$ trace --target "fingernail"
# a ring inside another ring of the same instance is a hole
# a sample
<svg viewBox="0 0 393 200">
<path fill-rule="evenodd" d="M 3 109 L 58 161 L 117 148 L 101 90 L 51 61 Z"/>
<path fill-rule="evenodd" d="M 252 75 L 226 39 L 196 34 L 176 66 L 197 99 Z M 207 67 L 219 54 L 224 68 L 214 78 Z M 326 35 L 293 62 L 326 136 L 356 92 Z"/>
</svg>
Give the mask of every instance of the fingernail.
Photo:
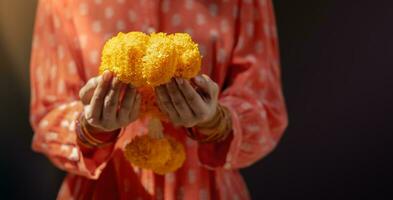
<svg viewBox="0 0 393 200">
<path fill-rule="evenodd" d="M 202 83 L 203 82 L 203 78 L 200 76 L 196 76 L 195 79 L 198 83 Z"/>
<path fill-rule="evenodd" d="M 179 78 L 175 78 L 176 82 L 179 84 L 183 84 L 183 79 Z"/>
<path fill-rule="evenodd" d="M 106 70 L 105 72 L 104 70 L 103 77 L 104 82 L 105 81 L 109 81 L 111 77 L 111 72 Z"/>
</svg>

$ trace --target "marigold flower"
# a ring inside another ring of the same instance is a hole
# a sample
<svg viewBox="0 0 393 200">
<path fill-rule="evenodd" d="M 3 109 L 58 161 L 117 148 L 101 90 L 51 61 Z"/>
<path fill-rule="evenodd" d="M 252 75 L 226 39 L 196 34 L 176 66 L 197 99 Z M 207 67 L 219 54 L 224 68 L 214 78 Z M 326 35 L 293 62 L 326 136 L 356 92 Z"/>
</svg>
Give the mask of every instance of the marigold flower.
<svg viewBox="0 0 393 200">
<path fill-rule="evenodd" d="M 142 97 L 141 108 L 141 118 L 150 117 L 148 134 L 143 136 L 136 136 L 130 143 L 126 145 L 124 153 L 126 158 L 133 164 L 139 167 L 153 170 L 156 174 L 163 174 L 175 171 L 181 167 L 186 158 L 184 146 L 173 138 L 164 135 L 162 131 L 162 125 L 160 120 L 167 120 L 167 117 L 158 109 L 155 98 L 154 87 L 168 82 L 174 77 L 189 79 L 197 75 L 200 70 L 201 62 L 201 57 L 197 45 L 187 33 L 179 33 L 168 35 L 165 33 L 152 33 L 150 36 L 140 32 L 131 32 L 126 34 L 121 33 L 107 41 L 103 48 L 99 72 L 102 73 L 106 70 L 113 72 L 120 81 L 137 87 Z"/>
<path fill-rule="evenodd" d="M 152 170 L 156 173 L 162 175 L 175 171 L 180 168 L 183 164 L 186 158 L 185 150 L 183 145 L 179 142 L 176 140 L 172 138 L 167 136 L 166 138 L 169 142 L 171 147 L 171 151 L 169 160 L 163 165 L 159 165 L 155 166 Z"/>
<path fill-rule="evenodd" d="M 161 166 L 165 164 L 170 159 L 171 155 L 171 146 L 168 140 L 164 138 L 156 139 L 151 138 L 149 135 L 145 135 L 141 136 L 136 136 L 130 143 L 126 145 L 124 153 L 128 161 L 137 166 L 142 168 L 151 169 L 157 166 Z"/>
<path fill-rule="evenodd" d="M 152 87 L 169 82 L 172 77 L 179 77 L 189 79 L 195 76 L 200 71 L 201 61 L 201 56 L 198 49 L 198 46 L 187 33 L 177 33 L 169 35 L 165 33 L 154 33 L 147 35 L 141 32 L 130 32 L 125 34 L 121 33 L 107 41 L 104 46 L 102 52 L 101 63 L 99 71 L 102 73 L 106 70 L 112 71 L 119 79 L 125 83 L 130 83 L 137 87 L 149 86 Z"/>
</svg>

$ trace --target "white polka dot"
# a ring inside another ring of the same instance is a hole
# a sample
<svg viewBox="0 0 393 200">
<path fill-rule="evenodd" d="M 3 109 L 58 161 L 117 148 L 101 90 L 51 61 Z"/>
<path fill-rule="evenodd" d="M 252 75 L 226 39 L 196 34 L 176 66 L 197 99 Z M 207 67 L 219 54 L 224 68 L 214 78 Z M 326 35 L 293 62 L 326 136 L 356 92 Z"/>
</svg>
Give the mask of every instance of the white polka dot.
<svg viewBox="0 0 393 200">
<path fill-rule="evenodd" d="M 244 110 L 248 110 L 253 108 L 251 104 L 246 102 L 244 103 L 243 103 L 239 106 Z"/>
<path fill-rule="evenodd" d="M 45 97 L 46 101 L 51 102 L 55 102 L 57 99 L 58 98 L 54 95 L 48 95 Z"/>
<path fill-rule="evenodd" d="M 237 18 L 239 13 L 239 9 L 238 6 L 235 5 L 232 10 L 232 14 L 233 18 L 237 19 L 235 18 Z"/>
<path fill-rule="evenodd" d="M 199 44 L 198 47 L 201 55 L 206 56 L 207 51 L 205 45 Z"/>
<path fill-rule="evenodd" d="M 216 29 L 212 29 L 211 31 L 210 29 L 210 37 L 213 41 L 217 40 L 218 35 L 218 31 Z"/>
<path fill-rule="evenodd" d="M 65 92 L 65 84 L 64 80 L 60 80 L 58 83 L 57 92 L 61 94 Z"/>
<path fill-rule="evenodd" d="M 79 6 L 79 11 L 80 15 L 83 15 L 84 16 L 88 14 L 88 7 L 87 3 L 81 3 Z"/>
<path fill-rule="evenodd" d="M 68 152 L 70 150 L 70 146 L 66 144 L 62 144 L 60 147 L 60 151 L 64 152 Z"/>
<path fill-rule="evenodd" d="M 259 40 L 259 42 L 258 40 L 255 44 L 255 50 L 257 53 L 261 53 L 263 50 L 263 42 Z"/>
<path fill-rule="evenodd" d="M 239 50 L 243 49 L 244 47 L 244 38 L 240 36 L 238 40 L 237 47 Z"/>
<path fill-rule="evenodd" d="M 48 126 L 49 123 L 47 119 L 46 121 L 45 119 L 41 121 L 39 125 L 40 128 L 44 128 Z"/>
<path fill-rule="evenodd" d="M 69 74 L 74 75 L 75 75 L 77 71 L 75 62 L 73 60 L 69 62 L 67 66 L 68 72 Z"/>
<path fill-rule="evenodd" d="M 60 111 L 64 111 L 67 107 L 67 105 L 65 104 L 63 104 L 58 107 L 58 108 Z"/>
<path fill-rule="evenodd" d="M 189 28 L 185 29 L 185 32 L 191 35 L 192 37 L 193 35 L 193 29 L 192 28 Z"/>
<path fill-rule="evenodd" d="M 112 18 L 114 14 L 114 11 L 112 7 L 106 7 L 104 11 L 105 17 L 108 19 Z"/>
<path fill-rule="evenodd" d="M 70 132 L 74 132 L 76 128 L 76 124 L 75 121 L 73 121 L 70 123 L 69 130 Z"/>
<path fill-rule="evenodd" d="M 101 4 L 103 0 L 95 0 L 93 1 L 97 4 Z"/>
<path fill-rule="evenodd" d="M 96 64 L 98 63 L 98 58 L 99 54 L 97 50 L 94 50 L 90 52 L 90 59 L 91 63 Z"/>
<path fill-rule="evenodd" d="M 57 55 L 59 60 L 60 58 L 60 60 L 64 58 L 65 54 L 64 51 L 64 47 L 61 45 L 59 45 L 57 49 Z"/>
<path fill-rule="evenodd" d="M 55 39 L 53 34 L 50 34 L 46 37 L 49 37 L 47 39 L 48 43 L 50 46 L 54 46 L 55 44 Z"/>
<path fill-rule="evenodd" d="M 259 138 L 258 143 L 261 145 L 265 144 L 267 142 L 266 137 L 263 136 Z"/>
<path fill-rule="evenodd" d="M 221 48 L 218 50 L 217 59 L 217 61 L 220 63 L 224 63 L 226 59 L 226 54 L 225 49 Z"/>
<path fill-rule="evenodd" d="M 124 4 L 125 2 L 125 0 L 118 0 L 116 1 L 120 4 Z"/>
<path fill-rule="evenodd" d="M 136 13 L 132 10 L 129 10 L 128 13 L 128 17 L 131 22 L 136 22 L 137 21 L 137 17 Z"/>
<path fill-rule="evenodd" d="M 101 22 L 97 20 L 93 22 L 92 25 L 92 31 L 96 33 L 97 33 L 101 32 L 102 28 Z"/>
<path fill-rule="evenodd" d="M 268 37 L 270 36 L 270 29 L 268 24 L 266 22 L 263 27 L 264 34 Z"/>
<path fill-rule="evenodd" d="M 44 143 L 42 143 L 41 146 L 42 149 L 47 149 L 48 148 L 48 144 Z"/>
<path fill-rule="evenodd" d="M 69 128 L 70 123 L 69 122 L 68 120 L 62 120 L 61 123 L 61 127 L 64 128 Z"/>
<path fill-rule="evenodd" d="M 228 31 L 229 29 L 229 25 L 228 20 L 224 19 L 221 21 L 220 27 L 222 32 L 224 33 Z"/>
<path fill-rule="evenodd" d="M 115 35 L 112 33 L 105 33 L 103 37 L 103 38 L 105 41 L 113 37 Z"/>
<path fill-rule="evenodd" d="M 205 24 L 206 20 L 204 15 L 200 13 L 199 12 L 196 16 L 196 23 L 197 25 L 201 25 Z"/>
<path fill-rule="evenodd" d="M 153 27 L 148 27 L 147 29 L 147 33 L 152 33 L 156 32 L 156 29 Z"/>
<path fill-rule="evenodd" d="M 179 14 L 174 14 L 172 17 L 171 22 L 172 26 L 176 26 L 180 25 L 181 21 L 181 18 Z"/>
<path fill-rule="evenodd" d="M 170 0 L 164 0 L 162 3 L 162 4 L 161 8 L 162 12 L 167 13 L 169 11 L 170 5 Z"/>
<path fill-rule="evenodd" d="M 58 139 L 58 133 L 54 132 L 50 132 L 45 135 L 45 140 L 48 142 L 53 141 L 57 139 Z"/>
<path fill-rule="evenodd" d="M 185 5 L 186 9 L 191 10 L 192 9 L 194 4 L 194 0 L 186 0 L 185 3 Z"/>
<path fill-rule="evenodd" d="M 254 34 L 254 24 L 252 22 L 248 22 L 246 25 L 246 32 L 249 37 L 252 37 Z"/>
<path fill-rule="evenodd" d="M 116 22 L 116 26 L 117 30 L 121 31 L 124 30 L 125 30 L 126 26 L 124 21 L 123 20 L 119 20 Z"/>
<path fill-rule="evenodd" d="M 277 30 L 276 26 L 271 26 L 271 35 L 276 38 L 278 34 L 277 35 Z"/>
<path fill-rule="evenodd" d="M 225 162 L 224 169 L 231 169 L 231 164 L 227 162 L 226 164 Z"/>
<path fill-rule="evenodd" d="M 80 35 L 79 38 L 79 40 L 81 48 L 85 48 L 87 45 L 87 39 L 88 39 L 86 35 Z"/>
<path fill-rule="evenodd" d="M 218 12 L 218 6 L 215 4 L 210 4 L 209 7 L 209 11 L 212 16 L 217 16 Z"/>
<path fill-rule="evenodd" d="M 78 149 L 75 147 L 73 147 L 70 154 L 69 153 L 68 159 L 72 161 L 78 161 L 79 159 Z"/>
<path fill-rule="evenodd" d="M 209 199 L 209 195 L 206 189 L 201 188 L 199 191 L 199 200 L 208 200 Z"/>
<path fill-rule="evenodd" d="M 252 145 L 247 143 L 243 143 L 243 145 L 242 143 L 240 147 L 243 151 L 250 152 L 252 149 Z"/>
<path fill-rule="evenodd" d="M 54 27 L 57 29 L 61 27 L 59 26 L 61 26 L 59 17 L 56 15 L 54 15 L 53 18 Z"/>
<path fill-rule="evenodd" d="M 50 78 L 53 80 L 57 78 L 57 70 L 58 66 L 55 64 L 53 64 L 50 69 L 49 74 L 50 72 Z"/>
<path fill-rule="evenodd" d="M 259 4 L 262 6 L 266 6 L 266 0 L 259 0 Z"/>
<path fill-rule="evenodd" d="M 195 183 L 196 179 L 196 174 L 195 170 L 191 169 L 189 169 L 188 172 L 188 182 L 191 184 Z"/>
</svg>

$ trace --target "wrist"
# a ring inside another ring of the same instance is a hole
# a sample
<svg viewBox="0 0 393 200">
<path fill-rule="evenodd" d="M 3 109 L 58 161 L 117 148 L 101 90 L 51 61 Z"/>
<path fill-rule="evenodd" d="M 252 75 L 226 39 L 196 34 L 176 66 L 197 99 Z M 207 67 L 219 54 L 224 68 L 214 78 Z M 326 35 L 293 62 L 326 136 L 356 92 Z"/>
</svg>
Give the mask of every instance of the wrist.
<svg viewBox="0 0 393 200">
<path fill-rule="evenodd" d="M 81 115 L 76 122 L 77 128 L 77 132 L 78 142 L 83 145 L 89 147 L 101 147 L 109 145 L 114 143 L 120 133 L 120 129 L 108 132 L 109 131 L 103 131 L 89 124 L 82 113 Z"/>
<path fill-rule="evenodd" d="M 218 115 L 220 115 L 219 110 L 219 106 L 218 104 L 215 108 L 215 110 L 213 114 L 207 119 L 195 125 L 195 128 L 202 128 L 202 129 L 206 128 L 210 128 L 214 126 L 219 121 L 221 117 Z"/>
<path fill-rule="evenodd" d="M 81 115 L 81 119 L 80 120 L 81 124 L 85 127 L 88 132 L 95 136 L 98 135 L 102 134 L 106 134 L 115 133 L 119 131 L 121 129 L 118 129 L 110 131 L 101 129 L 90 124 L 86 119 L 84 115 Z"/>
<path fill-rule="evenodd" d="M 202 143 L 221 142 L 219 141 L 225 140 L 231 131 L 232 127 L 232 125 L 230 113 L 228 109 L 218 104 L 217 109 L 217 113 L 214 118 L 208 123 L 210 124 L 204 124 L 207 126 L 195 126 L 192 128 L 188 128 L 186 132 L 189 137 Z"/>
</svg>

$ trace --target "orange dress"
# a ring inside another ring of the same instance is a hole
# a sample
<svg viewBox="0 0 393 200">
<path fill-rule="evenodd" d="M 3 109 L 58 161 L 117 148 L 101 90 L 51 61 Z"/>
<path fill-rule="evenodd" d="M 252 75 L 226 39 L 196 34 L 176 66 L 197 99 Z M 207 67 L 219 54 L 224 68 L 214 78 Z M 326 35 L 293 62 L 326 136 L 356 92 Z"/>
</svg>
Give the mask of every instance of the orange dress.
<svg viewBox="0 0 393 200">
<path fill-rule="evenodd" d="M 274 149 L 287 125 L 287 116 L 281 89 L 278 47 L 273 8 L 271 0 L 148 0 L 39 0 L 32 47 L 31 68 L 31 122 L 35 132 L 32 147 L 35 151 L 45 154 L 57 167 L 68 172 L 59 192 L 58 199 L 202 199 L 250 199 L 247 189 L 238 169 L 252 164 L 265 156 Z M 114 145 L 95 149 L 84 149 L 76 144 L 75 121 L 83 109 L 78 97 L 79 90 L 89 78 L 97 75 L 101 48 L 106 40 L 120 31 L 167 32 L 188 32 L 198 44 L 203 57 L 202 72 L 208 75 L 219 84 L 221 91 L 219 102 L 230 110 L 233 123 L 233 129 L 230 136 L 223 142 L 211 144 L 199 144 L 186 136 L 185 128 L 176 128 L 169 124 L 164 124 L 165 132 L 180 140 L 186 148 L 187 158 L 183 167 L 177 171 L 163 176 L 130 165 L 123 156 L 122 150 L 134 135 L 146 133 L 146 122 L 137 120 L 124 129 Z"/>
</svg>

